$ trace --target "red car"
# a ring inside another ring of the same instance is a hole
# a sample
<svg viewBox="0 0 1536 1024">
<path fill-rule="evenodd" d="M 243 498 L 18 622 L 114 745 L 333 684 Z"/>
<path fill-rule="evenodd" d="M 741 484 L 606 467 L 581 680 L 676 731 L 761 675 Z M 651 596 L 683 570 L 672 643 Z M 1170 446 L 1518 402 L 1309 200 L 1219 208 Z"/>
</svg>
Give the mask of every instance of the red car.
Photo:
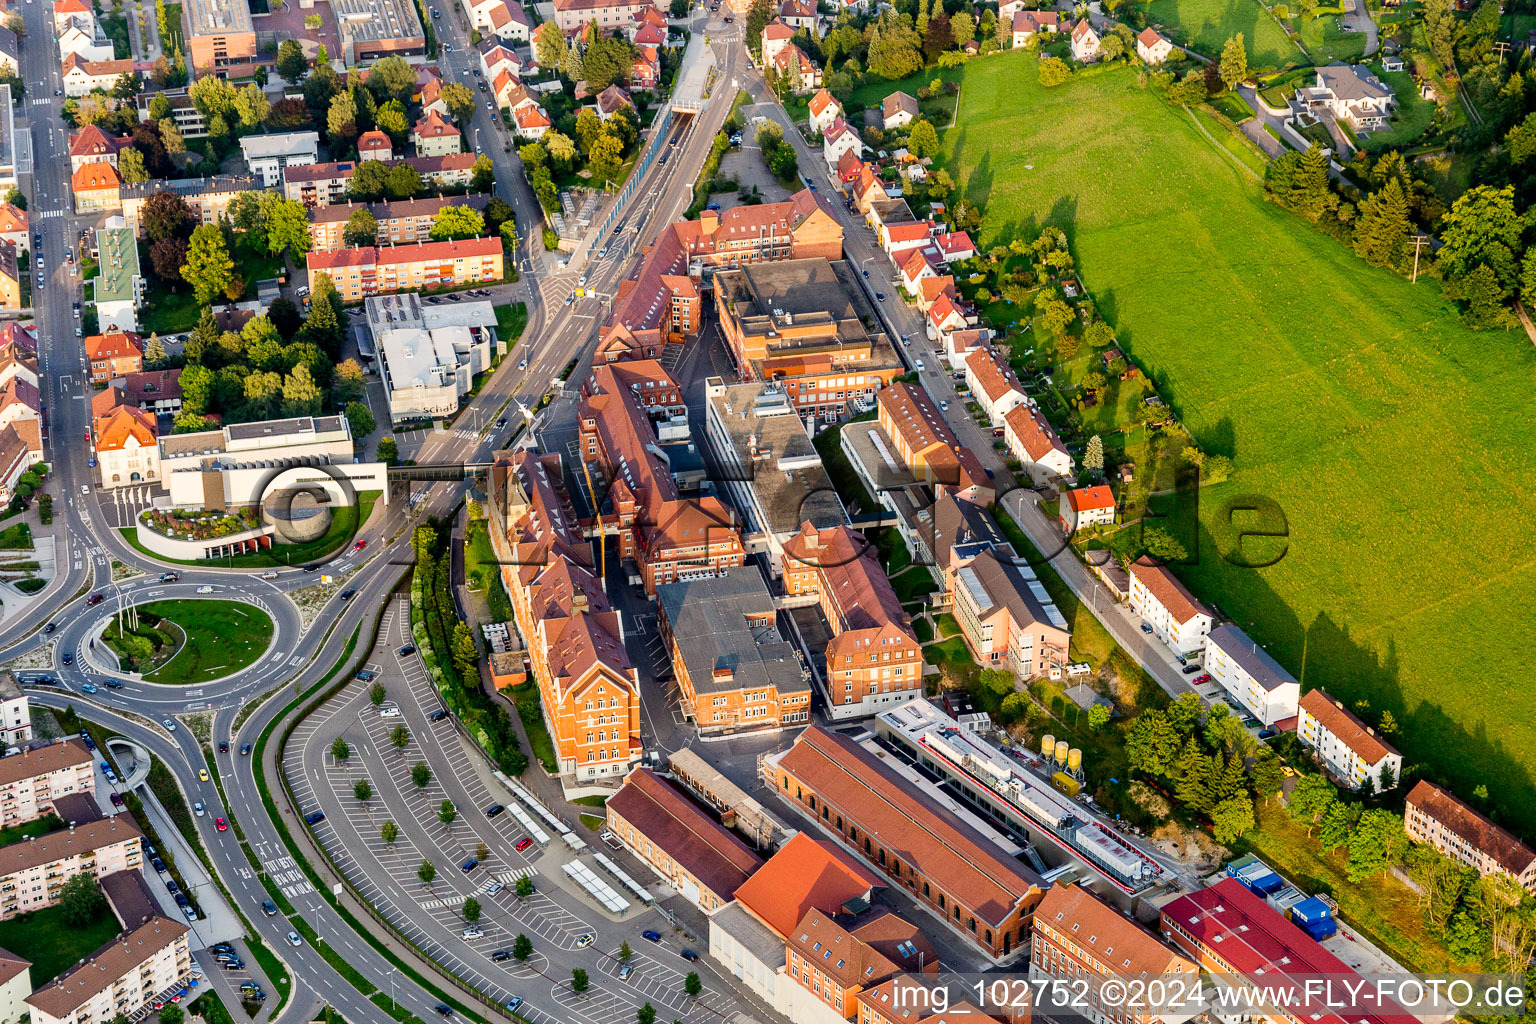
<svg viewBox="0 0 1536 1024">
<path fill-rule="evenodd" d="M 87 601 L 87 606 L 93 606 L 102 602 L 104 598 L 102 593 L 95 593 Z"/>
<path fill-rule="evenodd" d="M 354 551 L 359 551 L 365 548 L 367 543 L 366 539 L 360 539 L 354 543 L 353 548 Z"/>
<path fill-rule="evenodd" d="M 529 848 L 532 844 L 532 839 L 528 837 L 524 837 L 515 844 L 515 849 L 520 852 L 521 852 Z"/>
<path fill-rule="evenodd" d="M 1207 683 L 1211 681 L 1211 676 L 1207 673 L 1202 673 L 1192 681 L 1196 685 Z"/>
<path fill-rule="evenodd" d="M 225 819 L 221 817 L 215 819 L 216 830 L 220 832 L 227 831 L 228 825 Z"/>
<path fill-rule="evenodd" d="M 88 427 L 84 432 L 84 438 L 88 443 L 91 439 L 91 432 Z"/>
</svg>

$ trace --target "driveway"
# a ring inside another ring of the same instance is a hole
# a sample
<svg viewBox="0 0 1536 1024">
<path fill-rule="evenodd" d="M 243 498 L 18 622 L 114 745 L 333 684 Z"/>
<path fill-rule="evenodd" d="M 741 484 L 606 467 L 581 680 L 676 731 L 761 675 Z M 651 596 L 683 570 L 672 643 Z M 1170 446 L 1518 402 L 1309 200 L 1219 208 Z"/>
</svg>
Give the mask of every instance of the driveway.
<svg viewBox="0 0 1536 1024">
<path fill-rule="evenodd" d="M 1368 58 L 1378 50 L 1378 28 L 1361 0 L 1344 0 L 1345 12 L 1342 19 L 1342 26 L 1346 31 L 1363 33 L 1367 36 L 1363 55 Z"/>
</svg>

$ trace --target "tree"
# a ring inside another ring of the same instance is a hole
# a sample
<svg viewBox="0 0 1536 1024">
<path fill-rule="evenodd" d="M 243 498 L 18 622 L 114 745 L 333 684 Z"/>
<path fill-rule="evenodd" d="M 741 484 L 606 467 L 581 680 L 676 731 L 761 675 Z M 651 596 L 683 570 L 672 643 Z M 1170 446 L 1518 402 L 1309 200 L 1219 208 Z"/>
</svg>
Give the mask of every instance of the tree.
<svg viewBox="0 0 1536 1024">
<path fill-rule="evenodd" d="M 271 105 L 268 115 L 268 124 L 275 129 L 286 131 L 300 128 L 312 124 L 313 120 L 308 107 L 301 99 L 281 99 Z"/>
<path fill-rule="evenodd" d="M 308 365 L 301 363 L 293 368 L 284 380 L 282 390 L 284 413 L 288 416 L 310 416 L 318 414 L 323 397 L 320 387 L 315 381 Z"/>
<path fill-rule="evenodd" d="M 1298 778 L 1287 803 L 1287 809 L 1292 817 L 1307 824 L 1309 838 L 1314 826 L 1338 799 L 1338 791 L 1327 778 L 1318 774 L 1306 774 Z"/>
<path fill-rule="evenodd" d="M 622 963 L 628 963 L 632 958 L 633 952 L 626 940 L 621 943 L 621 946 L 617 954 L 617 959 Z"/>
<path fill-rule="evenodd" d="M 451 658 L 461 677 L 472 678 L 478 675 L 478 653 L 473 636 L 467 624 L 459 620 L 454 626 L 450 641 Z"/>
<path fill-rule="evenodd" d="M 1088 441 L 1084 452 L 1082 464 L 1085 469 L 1094 474 L 1101 475 L 1103 470 L 1104 460 L 1103 442 L 1100 436 L 1095 433 Z"/>
<path fill-rule="evenodd" d="M 888 12 L 881 18 L 870 41 L 867 57 L 867 65 L 870 72 L 891 80 L 903 78 L 916 73 L 922 69 L 923 59 L 918 43 L 920 38 L 914 30 L 907 27 L 896 18 L 888 17 L 895 12 Z"/>
<path fill-rule="evenodd" d="M 776 6 L 769 0 L 753 0 L 747 15 L 745 28 L 746 38 L 749 48 L 754 55 L 761 56 L 761 40 L 763 30 L 776 15 Z"/>
<path fill-rule="evenodd" d="M 333 304 L 318 294 L 318 287 L 311 297 L 311 312 L 298 335 L 299 340 L 314 345 L 319 349 L 333 356 L 339 351 L 343 330 Z M 329 276 L 319 274 L 317 281 L 329 281 Z"/>
<path fill-rule="evenodd" d="M 1507 292 L 1500 282 L 1493 267 L 1487 264 L 1478 264 L 1451 295 L 1467 301 L 1467 308 L 1463 315 L 1464 322 L 1474 329 L 1509 329 L 1518 325 L 1518 320 L 1504 303 Z"/>
<path fill-rule="evenodd" d="M 557 28 L 546 30 L 540 25 L 541 31 L 537 32 L 534 47 L 536 60 L 541 68 L 560 69 L 566 58 L 568 48 L 563 33 Z M 752 38 L 749 30 L 748 39 Z"/>
<path fill-rule="evenodd" d="M 532 941 L 523 933 L 519 933 L 514 940 L 512 951 L 514 958 L 519 962 L 526 962 L 533 950 Z"/>
<path fill-rule="evenodd" d="M 178 1004 L 166 1004 L 158 1013 L 159 1024 L 183 1024 L 185 1017 L 185 1012 Z"/>
<path fill-rule="evenodd" d="M 1360 214 L 1356 226 L 1353 246 L 1357 254 L 1374 266 L 1401 268 L 1405 264 L 1411 226 L 1408 200 L 1397 178 L 1392 178 L 1377 192 L 1371 195 L 1360 204 Z"/>
<path fill-rule="evenodd" d="M 1049 88 L 1061 85 L 1068 81 L 1071 76 L 1071 68 L 1060 57 L 1050 56 L 1039 61 L 1038 74 L 1038 79 L 1041 85 Z"/>
<path fill-rule="evenodd" d="M 447 826 L 451 826 L 454 821 L 457 817 L 457 810 L 451 800 L 445 799 L 440 805 L 438 815 L 440 822 Z"/>
<path fill-rule="evenodd" d="M 605 132 L 595 142 L 589 155 L 589 166 L 593 179 L 605 182 L 616 179 L 623 162 L 623 149 L 621 141 L 612 135 Z"/>
<path fill-rule="evenodd" d="M 140 223 L 151 242 L 173 237 L 190 238 L 197 220 L 183 196 L 167 191 L 157 191 L 144 202 L 140 215 Z"/>
<path fill-rule="evenodd" d="M 419 762 L 411 769 L 411 777 L 413 782 L 418 789 L 423 788 L 427 785 L 431 778 L 431 771 L 428 765 L 423 762 Z"/>
<path fill-rule="evenodd" d="M 1223 47 L 1219 62 L 1219 72 L 1221 80 L 1229 90 L 1234 88 L 1247 77 L 1248 71 L 1247 58 L 1243 33 L 1238 33 L 1228 38 Z"/>
<path fill-rule="evenodd" d="M 331 98 L 327 113 L 326 122 L 327 132 L 333 143 L 348 146 L 360 133 L 357 124 L 358 113 L 355 101 L 351 92 L 340 92 Z"/>
<path fill-rule="evenodd" d="M 950 20 L 941 8 L 931 17 L 923 35 L 922 52 L 931 63 L 937 61 L 941 54 L 955 46 L 955 40 Z"/>
<path fill-rule="evenodd" d="M 911 155 L 920 159 L 938 154 L 939 149 L 939 143 L 936 132 L 932 124 L 925 119 L 920 118 L 911 124 L 908 137 L 907 147 Z"/>
<path fill-rule="evenodd" d="M 470 924 L 475 924 L 481 919 L 482 909 L 480 902 L 475 898 L 469 897 L 463 905 L 463 915 L 466 922 Z"/>
<path fill-rule="evenodd" d="M 684 990 L 691 997 L 696 997 L 701 994 L 703 988 L 699 973 L 690 971 L 685 980 Z"/>
<path fill-rule="evenodd" d="M 157 364 L 164 362 L 168 358 L 163 342 L 157 333 L 152 333 L 146 343 L 144 354 L 145 363 L 148 368 L 158 368 Z"/>
<path fill-rule="evenodd" d="M 544 147 L 557 169 L 563 169 L 568 167 L 577 159 L 578 153 L 574 142 L 568 137 L 557 131 L 551 131 L 546 133 L 542 140 Z"/>
<path fill-rule="evenodd" d="M 397 55 L 390 55 L 374 63 L 369 70 L 367 85 L 381 100 L 396 99 L 404 100 L 409 98 L 417 80 L 417 72 L 404 58 Z"/>
<path fill-rule="evenodd" d="M 343 242 L 349 246 L 368 246 L 377 243 L 378 222 L 376 216 L 365 207 L 354 211 L 349 217 L 343 228 Z"/>
<path fill-rule="evenodd" d="M 656 1018 L 656 1011 L 652 1004 L 648 1002 L 638 1008 L 636 1018 L 637 1024 L 655 1024 Z"/>
<path fill-rule="evenodd" d="M 1187 559 L 1188 553 L 1183 544 L 1161 527 L 1152 527 L 1143 531 L 1143 546 L 1149 555 L 1163 562 L 1181 562 Z"/>
<path fill-rule="evenodd" d="M 107 909 L 107 900 L 93 874 L 83 873 L 70 877 L 60 889 L 59 898 L 60 915 L 64 923 L 72 929 L 83 929 L 94 923 Z"/>
<path fill-rule="evenodd" d="M 435 878 L 437 873 L 435 866 L 430 860 L 423 860 L 418 870 L 418 877 L 425 886 L 430 886 Z"/>
<path fill-rule="evenodd" d="M 374 417 L 368 406 L 360 402 L 354 401 L 347 404 L 345 414 L 351 427 L 354 439 L 360 440 L 373 433 L 377 425 Z"/>
<path fill-rule="evenodd" d="M 1348 842 L 1357 820 L 1360 808 L 1357 804 L 1336 801 L 1328 806 L 1324 812 L 1319 823 L 1318 836 L 1319 845 L 1325 853 L 1344 845 Z"/>
<path fill-rule="evenodd" d="M 589 980 L 587 972 L 580 968 L 574 968 L 572 972 L 571 988 L 575 992 L 580 993 L 586 991 L 589 985 Z"/>
<path fill-rule="evenodd" d="M 1381 809 L 1374 809 L 1362 812 L 1349 841 L 1350 850 L 1347 876 L 1350 882 L 1357 883 L 1384 872 L 1402 857 L 1408 846 L 1402 815 Z"/>
<path fill-rule="evenodd" d="M 388 169 L 385 176 L 384 193 L 391 199 L 399 200 L 413 198 L 425 191 L 420 173 L 413 167 L 404 163 L 398 163 Z"/>
<path fill-rule="evenodd" d="M 443 85 L 440 95 L 454 121 L 462 125 L 467 123 L 474 114 L 476 107 L 475 97 L 469 88 L 461 83 L 453 82 Z"/>
<path fill-rule="evenodd" d="M 1224 845 L 1232 842 L 1255 827 L 1255 820 L 1252 800 L 1246 795 L 1230 796 L 1218 803 L 1211 811 L 1213 836 L 1217 842 Z"/>
<path fill-rule="evenodd" d="M 430 232 L 430 238 L 435 241 L 464 239 L 480 237 L 485 231 L 485 220 L 483 215 L 472 207 L 459 205 L 448 205 L 441 208 L 434 217 Z"/>
<path fill-rule="evenodd" d="M 372 797 L 372 792 L 371 785 L 367 779 L 358 779 L 354 784 L 354 796 L 361 802 L 366 802 Z"/>
<path fill-rule="evenodd" d="M 967 11 L 961 10 L 950 18 L 950 28 L 955 44 L 962 47 L 976 38 L 976 26 L 973 16 Z"/>
<path fill-rule="evenodd" d="M 358 200 L 372 202 L 383 198 L 388 174 L 388 166 L 381 161 L 373 160 L 364 160 L 357 165 L 348 184 L 348 192 L 351 197 Z"/>
<path fill-rule="evenodd" d="M 182 276 L 193 288 L 195 297 L 200 305 L 208 306 L 233 279 L 234 263 L 228 252 L 222 230 L 217 225 L 203 224 L 193 230 L 181 272 Z"/>
<path fill-rule="evenodd" d="M 531 879 L 526 875 L 518 878 L 514 888 L 515 894 L 520 900 L 525 899 L 534 893 L 534 884 Z"/>
<path fill-rule="evenodd" d="M 151 265 L 157 277 L 173 286 L 182 283 L 181 269 L 186 260 L 188 245 L 184 238 L 172 237 L 153 242 L 150 247 Z"/>
<path fill-rule="evenodd" d="M 406 727 L 402 725 L 398 725 L 391 730 L 390 737 L 391 744 L 397 749 L 403 749 L 409 744 L 409 733 Z"/>
<path fill-rule="evenodd" d="M 354 403 L 361 399 L 366 389 L 366 379 L 363 369 L 355 359 L 350 358 L 338 364 L 333 373 L 331 387 L 333 395 L 338 402 Z M 372 432 L 371 426 L 368 433 Z"/>
<path fill-rule="evenodd" d="M 637 54 L 635 46 L 627 39 L 621 36 L 600 36 L 588 42 L 582 61 L 583 74 L 590 90 L 601 90 L 610 84 L 627 82 Z"/>
<path fill-rule="evenodd" d="M 337 736 L 333 742 L 330 749 L 334 758 L 339 761 L 345 761 L 349 759 L 350 755 L 350 746 L 344 738 Z"/>
<path fill-rule="evenodd" d="M 309 66 L 298 41 L 293 39 L 285 39 L 278 47 L 276 58 L 276 68 L 279 74 L 290 83 L 299 84 L 308 72 Z"/>
<path fill-rule="evenodd" d="M 1489 266 L 1502 286 L 1513 286 L 1517 273 L 1516 254 L 1519 250 L 1523 221 L 1515 211 L 1513 186 L 1498 188 L 1481 184 L 1469 190 L 1456 200 L 1443 220 L 1442 246 L 1438 258 L 1440 269 L 1447 278 L 1457 279 L 1466 278 L 1479 263 Z"/>
<path fill-rule="evenodd" d="M 150 176 L 146 168 L 143 155 L 136 149 L 129 147 L 120 152 L 118 158 L 118 169 L 123 181 L 129 184 L 138 184 L 149 180 Z"/>
<path fill-rule="evenodd" d="M 1095 732 L 1099 731 L 1108 724 L 1112 716 L 1111 709 L 1105 705 L 1096 703 L 1090 708 L 1088 716 L 1090 729 Z"/>
<path fill-rule="evenodd" d="M 470 188 L 473 192 L 488 193 L 493 190 L 496 182 L 494 166 L 488 155 L 480 154 L 472 164 Z"/>
<path fill-rule="evenodd" d="M 266 121 L 271 108 L 271 104 L 261 87 L 253 82 L 236 92 L 234 110 L 243 129 L 255 129 Z"/>
<path fill-rule="evenodd" d="M 264 192 L 261 204 L 266 230 L 268 252 L 274 255 L 287 253 L 296 259 L 309 252 L 313 244 L 309 228 L 308 211 L 302 202 L 288 199 L 274 192 Z"/>
</svg>

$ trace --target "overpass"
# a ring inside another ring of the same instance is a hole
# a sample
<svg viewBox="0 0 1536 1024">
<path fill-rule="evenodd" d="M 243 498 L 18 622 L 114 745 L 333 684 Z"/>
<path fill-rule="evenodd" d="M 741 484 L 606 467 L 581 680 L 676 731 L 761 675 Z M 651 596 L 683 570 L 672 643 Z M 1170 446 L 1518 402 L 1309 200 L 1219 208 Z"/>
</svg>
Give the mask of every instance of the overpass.
<svg viewBox="0 0 1536 1024">
<path fill-rule="evenodd" d="M 687 46 L 673 92 L 671 111 L 681 114 L 697 114 L 701 112 L 706 102 L 713 69 L 715 64 L 713 54 L 705 42 L 703 33 L 694 31 Z"/>
</svg>

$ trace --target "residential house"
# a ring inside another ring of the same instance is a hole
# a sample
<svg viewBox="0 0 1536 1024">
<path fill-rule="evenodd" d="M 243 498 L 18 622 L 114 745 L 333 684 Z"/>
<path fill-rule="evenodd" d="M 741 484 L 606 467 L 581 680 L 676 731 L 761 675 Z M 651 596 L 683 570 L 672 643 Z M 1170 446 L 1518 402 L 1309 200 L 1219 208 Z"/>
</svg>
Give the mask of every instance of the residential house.
<svg viewBox="0 0 1536 1024">
<path fill-rule="evenodd" d="M 535 141 L 543 138 L 546 133 L 552 129 L 552 123 L 541 107 L 534 105 L 525 105 L 514 108 L 513 115 L 516 133 L 520 138 Z"/>
<path fill-rule="evenodd" d="M 1196 599 L 1167 567 L 1146 555 L 1130 566 L 1131 583 L 1130 604 L 1132 611 L 1151 627 L 1155 636 L 1179 656 L 1193 655 L 1203 650 L 1212 627 L 1213 613 Z"/>
<path fill-rule="evenodd" d="M 964 497 L 972 496 L 978 489 L 990 490 L 989 479 L 979 461 L 970 449 L 962 446 L 943 418 L 926 389 L 905 383 L 896 383 L 881 389 L 876 396 L 877 424 L 890 442 L 893 454 L 901 460 L 916 481 L 934 487 L 939 497 L 953 492 Z"/>
<path fill-rule="evenodd" d="M 1209 635 L 1203 663 L 1206 671 L 1265 728 L 1281 728 L 1297 717 L 1300 692 L 1298 681 L 1241 629 L 1231 623 L 1213 629 Z"/>
<path fill-rule="evenodd" d="M 779 51 L 788 46 L 792 46 L 791 40 L 795 31 L 781 20 L 776 19 L 764 27 L 761 34 L 761 62 L 765 70 L 772 66 Z"/>
<path fill-rule="evenodd" d="M 105 34 L 95 17 L 88 19 L 75 18 L 57 36 L 58 51 L 62 61 L 71 58 L 96 64 L 113 61 L 115 57 L 115 48 L 110 38 Z"/>
<path fill-rule="evenodd" d="M 50 743 L 0 760 L 0 827 L 9 828 L 39 819 L 55 811 L 55 800 L 65 795 L 81 793 L 94 797 L 95 789 L 94 757 L 77 737 Z M 9 727 L 7 717 L 5 741 L 12 745 L 30 739 L 30 726 L 24 737 Z M 21 705 L 25 710 L 26 700 L 23 695 Z"/>
<path fill-rule="evenodd" d="M 25 998 L 32 1024 L 106 1024 L 120 1017 L 148 1018 L 154 1003 L 167 1001 L 192 980 L 193 963 L 188 938 L 191 930 L 183 923 L 152 913 L 143 918 L 124 922 L 125 932 Z"/>
<path fill-rule="evenodd" d="M 492 41 L 483 45 L 479 55 L 480 66 L 485 81 L 492 82 L 503 70 L 508 71 L 515 77 L 522 73 L 523 63 L 522 58 L 511 48 Z"/>
<path fill-rule="evenodd" d="M 1297 704 L 1296 734 L 1303 747 L 1308 748 L 1332 776 L 1348 789 L 1358 791 L 1368 783 L 1377 794 L 1393 788 L 1402 780 L 1402 756 L 1393 746 L 1337 699 L 1323 690 L 1311 690 L 1301 697 Z"/>
<path fill-rule="evenodd" d="M 1136 36 L 1137 54 L 1144 63 L 1151 65 L 1157 65 L 1169 59 L 1173 54 L 1176 48 L 1170 41 L 1152 28 L 1148 27 Z"/>
<path fill-rule="evenodd" d="M 641 45 L 636 47 L 634 58 L 631 65 L 629 80 L 630 87 L 635 90 L 654 91 L 661 85 L 661 70 L 660 47 L 653 45 Z"/>
<path fill-rule="evenodd" d="M 1410 840 L 1431 845 L 1449 858 L 1472 867 L 1482 875 L 1497 873 L 1511 876 L 1525 891 L 1536 893 L 1536 851 L 1441 787 L 1421 779 L 1407 796 L 1403 826 Z"/>
<path fill-rule="evenodd" d="M 793 29 L 814 32 L 816 26 L 817 12 L 816 4 L 807 0 L 783 0 L 779 8 L 778 18 Z"/>
<path fill-rule="evenodd" d="M 560 31 L 568 34 L 589 24 L 594 24 L 605 33 L 626 30 L 646 8 L 655 7 L 651 0 L 554 0 L 554 22 Z"/>
<path fill-rule="evenodd" d="M 1116 512 L 1116 500 L 1110 487 L 1104 484 L 1067 490 L 1062 496 L 1059 508 L 1059 521 L 1066 535 L 1070 537 L 1078 531 L 1096 526 L 1113 524 Z"/>
<path fill-rule="evenodd" d="M 61 68 L 65 95 L 69 97 L 81 97 L 98 90 L 110 92 L 122 75 L 132 73 L 137 69 L 132 59 L 92 61 L 71 53 L 63 59 Z"/>
<path fill-rule="evenodd" d="M 1060 29 L 1060 15 L 1054 11 L 1026 10 L 1015 10 L 1011 16 L 1011 47 L 1016 48 L 1027 46 L 1040 34 L 1056 34 Z M 1009 15 L 999 14 L 999 21 L 1003 21 Z"/>
<path fill-rule="evenodd" d="M 820 68 L 794 43 L 787 43 L 777 49 L 771 61 L 771 69 L 780 81 L 787 81 L 792 92 L 797 95 L 808 93 L 822 85 L 822 74 Z"/>
<path fill-rule="evenodd" d="M 1381 82 L 1367 66 L 1336 63 L 1317 68 L 1315 85 L 1297 91 L 1297 98 L 1313 110 L 1324 110 L 1356 130 L 1373 130 L 1387 127 L 1395 102 L 1395 96 L 1391 88 Z"/>
<path fill-rule="evenodd" d="M 377 203 L 349 203 L 310 208 L 309 214 L 312 251 L 327 252 L 348 247 L 344 236 L 346 224 L 354 213 L 365 210 L 373 216 L 378 224 L 374 242 L 380 246 L 397 246 L 429 241 L 431 227 L 438 213 L 448 206 L 464 206 L 483 214 L 489 196 L 472 194 L 461 196 L 429 196 L 418 199 L 390 201 Z"/>
<path fill-rule="evenodd" d="M 968 233 L 963 231 L 946 232 L 935 235 L 933 240 L 938 249 L 944 263 L 962 262 L 976 258 L 978 252 Z"/>
<path fill-rule="evenodd" d="M 808 105 L 809 116 L 811 127 L 818 133 L 824 133 L 835 121 L 844 115 L 841 106 L 836 99 L 823 87 L 813 96 Z"/>
<path fill-rule="evenodd" d="M 829 168 L 835 168 L 845 153 L 851 153 L 857 157 L 862 155 L 864 147 L 858 133 L 840 117 L 836 117 L 823 134 L 823 154 Z"/>
<path fill-rule="evenodd" d="M 20 269 L 18 251 L 14 241 L 0 241 L 0 309 L 17 310 L 22 309 L 22 273 Z"/>
<path fill-rule="evenodd" d="M 30 252 L 31 244 L 30 219 L 27 212 L 6 201 L 0 201 L 0 241 L 8 241 L 15 245 L 18 252 Z"/>
<path fill-rule="evenodd" d="M 419 156 L 434 157 L 460 153 L 462 149 L 462 132 L 434 110 L 415 124 L 411 134 L 411 140 Z"/>
<path fill-rule="evenodd" d="M 70 136 L 70 150 L 71 172 L 78 171 L 83 166 L 90 163 L 106 163 L 116 168 L 120 151 L 131 143 L 131 138 L 109 136 L 95 125 L 87 125 Z"/>
<path fill-rule="evenodd" d="M 969 355 L 966 361 L 966 381 L 973 400 L 979 404 L 994 429 L 1002 428 L 1006 416 L 1016 407 L 1028 402 L 1017 377 L 994 348 L 978 348 Z"/>
<path fill-rule="evenodd" d="M 885 96 L 881 108 L 883 128 L 888 131 L 905 127 L 919 116 L 919 105 L 916 98 L 900 91 Z"/>
<path fill-rule="evenodd" d="M 900 278 L 903 288 L 909 295 L 916 296 L 920 293 L 923 281 L 939 277 L 934 265 L 922 249 L 913 249 L 905 252 L 904 261 L 900 263 Z"/>
<path fill-rule="evenodd" d="M 855 203 L 855 208 L 860 215 L 868 217 L 875 204 L 891 201 L 880 178 L 873 168 L 867 165 L 861 171 L 859 179 L 855 182 L 850 191 Z"/>
<path fill-rule="evenodd" d="M 160 479 L 156 419 L 153 414 L 129 405 L 119 405 L 94 421 L 93 430 L 101 487 L 108 488 L 129 486 Z"/>
<path fill-rule="evenodd" d="M 139 239 L 146 236 L 141 219 L 142 207 L 158 192 L 172 192 L 184 199 L 199 224 L 216 224 L 221 221 L 234 197 L 261 187 L 257 179 L 248 175 L 218 175 L 200 178 L 149 181 L 144 183 L 123 185 L 121 189 L 124 223 Z M 287 168 L 284 175 L 301 173 L 332 165 L 312 165 Z"/>
<path fill-rule="evenodd" d="M 605 121 L 627 107 L 633 113 L 634 105 L 628 93 L 618 85 L 614 84 L 604 89 L 596 98 L 595 105 L 599 118 Z"/>
<path fill-rule="evenodd" d="M 1009 453 L 1021 463 L 1035 486 L 1058 485 L 1072 477 L 1074 472 L 1074 461 L 1058 435 L 1031 401 L 1015 406 L 1004 418 L 1005 439 Z"/>
<path fill-rule="evenodd" d="M 357 145 L 360 160 L 365 161 L 371 160 L 389 163 L 394 159 L 394 146 L 392 141 L 386 133 L 376 130 L 371 130 L 362 134 L 357 141 Z"/>
<path fill-rule="evenodd" d="M 105 818 L 73 827 L 67 827 L 0 848 L 0 891 L 5 897 L 0 903 L 0 920 L 9 920 L 17 915 L 57 904 L 65 880 L 77 874 L 86 874 L 97 879 L 112 872 L 138 868 L 142 862 L 142 833 L 128 816 Z"/>
<path fill-rule="evenodd" d="M 473 175 L 473 166 L 476 160 L 476 153 L 455 153 L 436 157 L 415 157 L 407 158 L 401 162 L 416 169 L 423 179 L 433 187 L 446 188 L 469 185 Z"/>
<path fill-rule="evenodd" d="M 74 196 L 76 214 L 86 214 L 121 209 L 121 179 L 115 167 L 106 163 L 90 163 L 79 168 L 71 175 L 71 189 Z"/>
<path fill-rule="evenodd" d="M 841 155 L 834 170 L 835 177 L 840 184 L 847 185 L 857 180 L 863 169 L 863 162 L 851 149 Z"/>
<path fill-rule="evenodd" d="M 143 371 L 143 341 L 137 333 L 119 332 L 87 336 L 83 342 L 90 368 L 90 379 L 92 383 L 104 383 L 114 378 Z"/>
<path fill-rule="evenodd" d="M 1092 63 L 1098 61 L 1100 54 L 1100 37 L 1087 18 L 1082 18 L 1073 26 L 1071 34 L 1070 51 L 1073 59 L 1081 63 Z"/>
</svg>

